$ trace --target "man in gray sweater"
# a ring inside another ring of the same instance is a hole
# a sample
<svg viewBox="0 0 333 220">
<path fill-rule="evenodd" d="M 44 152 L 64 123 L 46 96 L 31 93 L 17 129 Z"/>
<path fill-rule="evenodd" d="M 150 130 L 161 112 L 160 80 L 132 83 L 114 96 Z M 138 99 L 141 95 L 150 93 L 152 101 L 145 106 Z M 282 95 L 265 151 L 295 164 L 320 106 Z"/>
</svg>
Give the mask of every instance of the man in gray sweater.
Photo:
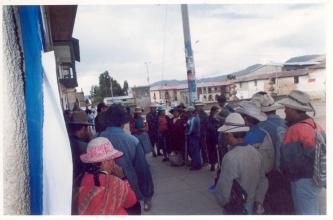
<svg viewBox="0 0 333 220">
<path fill-rule="evenodd" d="M 229 202 L 233 181 L 236 180 L 247 193 L 247 200 L 245 204 L 245 208 L 248 214 L 252 214 L 255 202 L 263 203 L 268 186 L 267 178 L 265 176 L 262 159 L 260 153 L 252 146 L 244 143 L 243 139 L 246 133 L 250 129 L 245 124 L 244 120 L 239 113 L 231 113 L 227 117 L 223 126 L 218 129 L 218 131 L 224 134 L 229 146 L 229 151 L 224 157 L 222 163 L 222 168 L 220 178 L 217 187 L 217 198 L 219 203 L 224 206 Z M 253 212 L 256 212 L 255 208 Z"/>
</svg>

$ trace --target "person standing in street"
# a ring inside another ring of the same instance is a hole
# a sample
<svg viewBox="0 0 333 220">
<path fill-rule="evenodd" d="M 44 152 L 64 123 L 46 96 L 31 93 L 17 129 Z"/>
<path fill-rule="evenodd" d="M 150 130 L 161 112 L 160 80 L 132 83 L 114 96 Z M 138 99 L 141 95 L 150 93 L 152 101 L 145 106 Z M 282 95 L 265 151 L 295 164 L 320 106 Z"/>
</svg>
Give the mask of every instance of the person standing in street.
<svg viewBox="0 0 333 220">
<path fill-rule="evenodd" d="M 200 146 L 200 119 L 195 111 L 195 107 L 190 106 L 184 111 L 188 112 L 188 116 L 189 118 L 187 122 L 187 130 L 186 132 L 188 144 L 188 151 L 191 158 L 191 166 L 190 170 L 200 170 L 202 167 L 202 162 Z"/>
<path fill-rule="evenodd" d="M 104 102 L 102 102 L 97 105 L 97 115 L 94 120 L 95 120 L 95 130 L 97 134 L 98 132 L 98 134 L 104 130 L 106 128 L 105 125 L 104 125 L 102 120 L 100 119 L 102 114 L 103 114 L 107 111 L 108 107 L 106 106 Z"/>
<path fill-rule="evenodd" d="M 287 97 L 279 101 L 285 108 L 286 121 L 288 122 L 288 126 L 281 149 L 281 169 L 284 175 L 291 180 L 291 190 L 296 214 L 303 215 L 320 215 L 320 195 L 322 187 L 326 187 L 326 135 L 324 130 L 313 118 L 306 114 L 306 112 L 315 112 L 308 95 L 300 90 L 294 90 L 289 93 Z M 321 136 L 322 142 L 318 142 Z"/>
<path fill-rule="evenodd" d="M 195 107 L 197 114 L 200 119 L 200 145 L 202 160 L 204 165 L 208 163 L 208 153 L 206 141 L 207 129 L 208 115 L 204 110 L 204 106 L 206 105 L 202 102 L 200 101 L 196 101 L 198 102 L 195 102 Z"/>
<path fill-rule="evenodd" d="M 134 112 L 134 116 L 131 119 L 130 124 L 130 128 L 131 134 L 138 138 L 138 139 L 142 146 L 145 154 L 152 152 L 152 148 L 150 140 L 147 132 L 148 130 L 148 126 L 143 117 L 142 116 L 142 110 L 140 107 L 136 107 Z"/>
<path fill-rule="evenodd" d="M 121 104 L 112 104 L 102 117 L 107 127 L 100 135 L 102 137 L 108 138 L 115 148 L 116 149 L 124 153 L 124 156 L 116 159 L 116 164 L 122 168 L 126 177 L 135 193 L 138 200 L 137 204 L 133 208 L 127 209 L 128 215 L 141 215 L 141 206 L 140 201 L 143 201 L 145 211 L 149 211 L 151 208 L 151 202 L 154 192 L 154 186 L 148 162 L 146 161 L 144 152 L 139 141 L 135 136 L 128 134 L 124 131 L 124 125 L 130 122 L 131 116 Z"/>
<path fill-rule="evenodd" d="M 170 160 L 173 165 L 180 165 L 184 164 L 184 160 L 185 154 L 184 156 L 185 150 L 185 128 L 186 120 L 185 122 L 183 118 L 181 118 L 180 113 L 181 109 L 177 107 L 176 107 L 169 111 L 172 115 L 173 113 L 173 118 L 171 119 L 170 128 L 170 148 L 171 154 L 175 157 L 174 161 L 171 161 L 171 158 Z"/>
<path fill-rule="evenodd" d="M 208 118 L 207 125 L 207 133 L 206 140 L 208 152 L 208 160 L 211 166 L 210 169 L 210 171 L 215 171 L 215 165 L 217 162 L 217 155 L 218 133 L 217 131 L 219 124 L 218 120 L 216 119 L 216 115 L 218 112 L 218 107 L 214 106 L 213 105 L 210 111 L 210 114 Z"/>
<path fill-rule="evenodd" d="M 75 201 L 76 213 L 80 215 L 127 215 L 126 209 L 136 204 L 137 201 L 135 193 L 132 189 L 125 176 L 122 169 L 115 163 L 115 159 L 123 156 L 122 152 L 115 149 L 107 138 L 98 137 L 91 140 L 88 144 L 87 153 L 81 155 L 80 158 L 83 163 L 87 164 L 88 169 L 86 171 L 79 185 L 74 201 Z"/>
<path fill-rule="evenodd" d="M 262 203 L 265 197 L 265 194 L 267 190 L 267 180 L 265 176 L 260 153 L 252 146 L 244 142 L 244 138 L 248 130 L 249 132 L 249 127 L 245 125 L 245 122 L 239 113 L 230 113 L 227 117 L 223 126 L 218 129 L 218 131 L 223 133 L 227 141 L 229 150 L 227 154 L 223 158 L 220 178 L 217 187 L 217 193 L 216 195 L 219 203 L 224 207 L 230 202 L 233 185 L 234 180 L 238 182 L 239 184 L 247 194 L 247 200 L 245 201 L 244 208 L 248 214 L 252 214 L 254 203 L 258 201 Z"/>
<path fill-rule="evenodd" d="M 158 137 L 158 129 L 157 131 L 158 125 L 158 115 L 156 109 L 157 109 L 157 105 L 155 104 L 151 104 L 150 107 L 150 111 L 146 116 L 146 121 L 148 125 L 148 133 L 152 147 L 153 151 L 153 157 L 161 156 L 160 150 L 157 143 Z M 156 147 L 156 151 L 155 149 Z"/>
<path fill-rule="evenodd" d="M 260 128 L 264 129 L 269 135 L 274 147 L 274 162 L 273 169 L 266 174 L 269 183 L 269 187 L 264 202 L 264 206 L 265 214 L 294 214 L 293 205 L 291 194 L 290 183 L 282 174 L 280 168 L 280 154 L 281 148 L 287 127 L 286 121 L 276 114 L 277 109 L 283 108 L 283 106 L 275 102 L 274 99 L 265 92 L 261 91 L 253 95 L 252 101 L 258 102 L 261 108 L 261 111 L 267 115 L 267 120 L 259 123 Z"/>
<path fill-rule="evenodd" d="M 163 162 L 168 161 L 170 161 L 169 160 L 168 156 L 170 152 L 169 145 L 169 136 L 170 122 L 170 118 L 166 115 L 165 110 L 163 107 L 159 107 L 161 108 L 158 108 L 158 141 L 159 149 L 160 147 L 163 151 Z"/>
<path fill-rule="evenodd" d="M 223 126 L 226 117 L 230 114 L 231 110 L 231 108 L 226 104 L 227 100 L 225 96 L 222 94 L 217 97 L 218 104 L 220 108 L 218 113 L 216 116 L 217 121 L 219 122 L 218 126 L 220 127 Z M 221 163 L 224 156 L 227 152 L 227 145 L 226 141 L 223 137 L 222 133 L 219 132 L 218 137 L 218 150 L 220 161 Z"/>
</svg>

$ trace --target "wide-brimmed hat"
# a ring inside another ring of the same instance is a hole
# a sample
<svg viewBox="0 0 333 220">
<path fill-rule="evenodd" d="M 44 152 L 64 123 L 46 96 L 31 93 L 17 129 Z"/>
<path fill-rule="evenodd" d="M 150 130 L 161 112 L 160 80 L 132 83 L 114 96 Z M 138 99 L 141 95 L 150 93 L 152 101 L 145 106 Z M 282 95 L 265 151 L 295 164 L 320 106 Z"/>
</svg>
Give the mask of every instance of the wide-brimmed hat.
<svg viewBox="0 0 333 220">
<path fill-rule="evenodd" d="M 245 125 L 245 122 L 242 116 L 238 113 L 231 113 L 226 117 L 224 125 L 218 129 L 218 132 L 232 133 L 239 132 L 245 132 L 249 131 L 249 127 Z"/>
<path fill-rule="evenodd" d="M 101 118 L 100 118 L 106 126 L 117 126 L 128 123 L 130 121 L 131 117 L 130 113 L 127 111 L 123 105 L 118 103 L 115 103 L 111 105 L 105 113 L 101 115 Z"/>
<path fill-rule="evenodd" d="M 251 101 L 241 101 L 241 102 L 237 104 L 238 105 L 234 107 L 234 111 L 238 113 L 247 115 L 260 121 L 263 121 L 267 120 L 267 117 L 265 113 L 261 112 L 261 110 L 255 102 Z"/>
<path fill-rule="evenodd" d="M 262 112 L 267 112 L 274 111 L 278 109 L 283 108 L 283 106 L 274 101 L 274 99 L 265 92 L 260 93 L 260 92 L 253 95 L 251 101 L 257 102 L 260 106 Z"/>
<path fill-rule="evenodd" d="M 277 102 L 280 104 L 288 107 L 294 109 L 307 112 L 313 112 L 315 111 L 310 101 L 310 97 L 305 93 L 301 91 L 297 90 L 294 90 L 290 92 L 290 93 L 287 97 Z"/>
<path fill-rule="evenodd" d="M 87 149 L 87 153 L 85 154 L 80 155 L 80 158 L 82 162 L 87 163 L 94 163 L 101 162 L 109 160 L 113 160 L 122 156 L 123 152 L 116 150 L 108 139 L 103 137 L 99 137 L 92 139 L 88 144 Z"/>
<path fill-rule="evenodd" d="M 205 104 L 203 102 L 199 101 L 195 101 L 194 106 L 204 106 Z"/>
<path fill-rule="evenodd" d="M 141 107 L 135 107 L 134 113 L 142 113 L 143 111 Z"/>
<path fill-rule="evenodd" d="M 189 106 L 183 111 L 188 112 L 194 112 L 195 110 L 196 109 L 192 106 Z"/>
<path fill-rule="evenodd" d="M 81 110 L 82 111 L 73 111 L 70 119 L 68 123 L 69 124 L 86 125 L 92 125 L 92 124 L 88 122 L 88 116 L 86 112 Z"/>
</svg>

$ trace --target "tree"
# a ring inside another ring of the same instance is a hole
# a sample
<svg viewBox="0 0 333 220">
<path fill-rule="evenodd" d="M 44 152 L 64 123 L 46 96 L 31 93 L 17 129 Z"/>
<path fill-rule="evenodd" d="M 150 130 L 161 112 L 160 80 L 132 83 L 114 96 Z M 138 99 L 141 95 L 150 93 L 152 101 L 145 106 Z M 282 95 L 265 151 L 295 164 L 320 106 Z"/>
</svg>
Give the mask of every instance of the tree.
<svg viewBox="0 0 333 220">
<path fill-rule="evenodd" d="M 102 102 L 105 97 L 118 96 L 120 96 L 125 95 L 124 90 L 125 89 L 122 89 L 120 84 L 110 76 L 108 71 L 105 71 L 99 75 L 99 86 L 93 85 L 90 92 L 92 100 L 94 104 L 99 104 L 97 103 Z M 112 84 L 112 94 L 111 91 L 111 82 Z"/>
<path fill-rule="evenodd" d="M 123 91 L 125 95 L 128 95 L 128 91 L 129 87 L 127 80 L 125 80 L 123 86 Z"/>
</svg>

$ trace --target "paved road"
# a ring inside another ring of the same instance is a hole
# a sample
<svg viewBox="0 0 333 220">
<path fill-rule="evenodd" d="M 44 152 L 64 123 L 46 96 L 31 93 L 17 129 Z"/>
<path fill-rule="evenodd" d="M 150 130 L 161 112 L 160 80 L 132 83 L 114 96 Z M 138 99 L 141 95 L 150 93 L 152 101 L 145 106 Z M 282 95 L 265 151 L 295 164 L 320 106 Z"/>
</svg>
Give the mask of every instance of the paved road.
<svg viewBox="0 0 333 220">
<path fill-rule="evenodd" d="M 171 166 L 169 162 L 162 162 L 162 157 L 153 158 L 151 155 L 147 155 L 147 159 L 150 164 L 155 187 L 155 194 L 152 201 L 152 209 L 148 212 L 143 213 L 146 215 L 219 215 L 223 214 L 222 209 L 218 206 L 212 193 L 208 191 L 209 186 L 213 183 L 215 172 L 209 172 L 209 166 L 204 167 L 198 171 L 190 171 L 189 168 L 184 166 L 178 167 Z"/>
</svg>

